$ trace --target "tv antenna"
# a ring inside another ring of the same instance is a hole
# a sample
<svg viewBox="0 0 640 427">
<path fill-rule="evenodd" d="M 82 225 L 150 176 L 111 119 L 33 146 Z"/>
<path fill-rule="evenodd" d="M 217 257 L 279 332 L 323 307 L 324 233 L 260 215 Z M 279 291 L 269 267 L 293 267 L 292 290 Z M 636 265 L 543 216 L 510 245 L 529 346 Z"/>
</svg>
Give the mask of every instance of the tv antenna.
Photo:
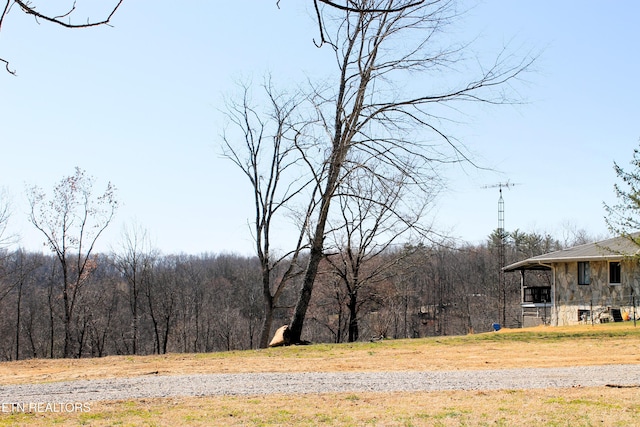
<svg viewBox="0 0 640 427">
<path fill-rule="evenodd" d="M 511 182 L 508 180 L 505 182 L 500 182 L 492 185 L 488 185 L 481 187 L 486 189 L 493 188 L 499 188 L 498 213 L 498 230 L 503 241 L 504 237 L 504 201 L 502 193 L 502 188 L 508 188 L 513 187 L 520 184 Z"/>
</svg>

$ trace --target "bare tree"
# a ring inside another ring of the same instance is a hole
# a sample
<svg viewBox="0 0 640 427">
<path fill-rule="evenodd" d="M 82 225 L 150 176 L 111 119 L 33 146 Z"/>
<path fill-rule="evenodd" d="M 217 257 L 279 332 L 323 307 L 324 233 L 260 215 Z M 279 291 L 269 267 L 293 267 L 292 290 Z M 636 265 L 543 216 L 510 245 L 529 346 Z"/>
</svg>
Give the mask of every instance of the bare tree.
<svg viewBox="0 0 640 427">
<path fill-rule="evenodd" d="M 91 258 L 98 239 L 111 222 L 117 209 L 118 205 L 115 195 L 115 187 L 109 182 L 102 196 L 94 197 L 93 192 L 94 180 L 78 167 L 74 174 L 63 179 L 54 187 L 52 196 L 47 199 L 46 193 L 38 187 L 34 186 L 29 191 L 28 195 L 30 206 L 29 220 L 44 235 L 46 244 L 56 256 L 62 271 L 62 292 L 64 307 L 64 325 L 65 335 L 63 356 L 67 358 L 70 354 L 72 320 L 80 289 L 95 267 L 95 261 Z"/>
<path fill-rule="evenodd" d="M 142 304 L 141 294 L 146 282 L 150 279 L 151 271 L 153 265 L 154 259 L 157 255 L 156 251 L 152 249 L 150 241 L 146 231 L 139 226 L 134 224 L 130 227 L 123 230 L 123 236 L 122 251 L 114 256 L 116 266 L 121 274 L 126 280 L 128 287 L 128 292 L 129 306 L 131 313 L 131 332 L 132 354 L 138 354 L 138 347 L 140 320 L 140 312 Z"/>
<path fill-rule="evenodd" d="M 104 12 L 103 17 L 97 19 L 85 18 L 74 20 L 77 9 L 77 0 L 75 0 L 68 6 L 60 12 L 42 12 L 38 9 L 38 5 L 32 1 L 12 0 L 5 0 L 3 9 L 0 2 L 0 31 L 5 20 L 15 6 L 22 12 L 28 15 L 33 16 L 36 22 L 44 21 L 58 25 L 67 28 L 72 29 L 87 28 L 106 25 L 110 25 L 110 21 L 123 2 L 125 0 L 118 0 L 108 11 Z M 4 63 L 6 71 L 16 76 L 16 71 L 11 69 L 8 61 L 0 56 L 0 62 Z M 48 9 L 45 3 L 43 9 Z"/>
<path fill-rule="evenodd" d="M 87 336 L 86 340 L 91 356 L 103 357 L 107 351 L 107 341 L 113 329 L 118 330 L 122 328 L 124 333 L 125 325 L 117 324 L 115 320 L 119 305 L 119 296 L 117 290 L 117 283 L 118 278 L 111 276 L 95 282 L 91 284 L 88 294 L 84 296 L 86 301 L 83 307 L 84 322 L 86 322 Z"/>
<path fill-rule="evenodd" d="M 303 125 L 295 121 L 295 113 L 301 102 L 298 95 L 277 94 L 269 81 L 263 86 L 268 106 L 267 113 L 260 113 L 252 104 L 250 90 L 247 85 L 242 86 L 242 100 L 228 102 L 226 116 L 240 136 L 236 138 L 233 132 L 226 131 L 223 137 L 224 155 L 240 168 L 251 184 L 254 200 L 255 219 L 253 225 L 256 252 L 261 264 L 264 312 L 264 318 L 259 341 L 259 348 L 267 347 L 272 329 L 273 315 L 279 298 L 288 282 L 299 273 L 298 260 L 302 250 L 306 247 L 306 234 L 308 217 L 311 208 L 307 208 L 300 222 L 300 230 L 292 250 L 278 255 L 272 249 L 273 228 L 291 213 L 293 204 L 300 198 L 316 191 L 315 182 L 306 176 L 300 138 Z M 311 195 L 311 203 L 316 199 Z"/>
<path fill-rule="evenodd" d="M 154 351 L 158 354 L 166 354 L 176 321 L 179 286 L 177 286 L 176 268 L 176 256 L 164 258 L 154 266 L 152 276 L 149 281 L 145 281 L 144 291 L 147 301 L 149 313 L 152 324 L 154 340 Z"/>
<path fill-rule="evenodd" d="M 0 187 L 0 250 L 4 249 L 17 241 L 17 236 L 13 234 L 8 234 L 8 228 L 11 215 L 11 205 L 9 196 L 6 190 Z"/>
<path fill-rule="evenodd" d="M 399 174 L 396 179 L 378 180 L 379 168 L 372 168 L 377 174 L 372 174 L 369 168 L 361 168 L 357 170 L 352 170 L 344 180 L 336 196 L 339 207 L 335 225 L 329 220 L 331 230 L 326 240 L 333 243 L 335 254 L 325 245 L 326 259 L 331 266 L 333 273 L 346 291 L 348 315 L 348 342 L 358 341 L 359 335 L 359 310 L 370 298 L 363 298 L 362 290 L 371 287 L 384 280 L 390 269 L 409 253 L 408 251 L 393 251 L 393 245 L 401 238 L 408 237 L 409 232 L 415 231 L 422 236 L 429 232 L 419 225 L 426 207 L 435 193 L 423 193 L 420 198 L 414 199 L 409 197 L 406 178 Z M 416 202 L 414 206 L 408 206 L 411 200 Z M 376 292 L 370 291 L 369 297 L 373 296 Z"/>
<path fill-rule="evenodd" d="M 35 257 L 30 257 L 23 249 L 19 249 L 12 253 L 9 258 L 12 281 L 12 285 L 16 293 L 15 318 L 15 360 L 20 359 L 21 349 L 21 326 L 23 322 L 22 316 L 23 308 L 23 297 L 26 287 L 33 284 L 34 271 L 41 266 Z M 0 296 L 0 303 L 3 298 L 6 294 Z"/>
<path fill-rule="evenodd" d="M 326 224 L 330 214 L 331 202 L 341 182 L 358 161 L 361 167 L 374 159 L 397 173 L 407 176 L 416 186 L 424 185 L 425 171 L 431 172 L 438 163 L 469 161 L 460 144 L 447 133 L 442 123 L 446 119 L 443 107 L 457 108 L 458 103 L 470 102 L 508 103 L 513 101 L 497 90 L 515 79 L 529 67 L 535 58 L 517 59 L 503 51 L 489 67 L 480 68 L 474 77 L 455 82 L 448 78 L 434 79 L 443 73 L 449 76 L 469 65 L 465 60 L 466 45 L 455 45 L 447 49 L 437 37 L 458 15 L 453 1 L 444 0 L 425 2 L 385 0 L 358 0 L 348 2 L 349 7 L 335 14 L 335 9 L 320 11 L 324 39 L 335 51 L 339 75 L 334 92 L 317 90 L 314 99 L 317 111 L 329 142 L 326 146 L 324 175 L 318 179 L 322 186 L 311 239 L 310 254 L 299 298 L 290 325 L 292 342 L 300 340 L 304 321 L 319 263 L 322 258 Z M 406 90 L 399 87 L 399 82 L 415 81 L 417 76 L 424 76 L 426 84 Z M 439 148 L 434 145 L 438 138 L 443 143 Z M 438 84 L 427 84 L 427 78 Z"/>
</svg>

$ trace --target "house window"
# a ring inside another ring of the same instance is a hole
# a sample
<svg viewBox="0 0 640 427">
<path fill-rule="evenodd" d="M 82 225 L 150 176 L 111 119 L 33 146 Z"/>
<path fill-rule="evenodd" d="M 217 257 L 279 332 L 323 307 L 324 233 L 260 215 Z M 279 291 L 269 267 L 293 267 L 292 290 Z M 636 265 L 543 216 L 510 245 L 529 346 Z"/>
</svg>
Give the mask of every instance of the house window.
<svg viewBox="0 0 640 427">
<path fill-rule="evenodd" d="M 551 301 L 551 287 L 528 287 L 524 289 L 524 302 L 529 303 L 543 303 Z"/>
<path fill-rule="evenodd" d="M 582 322 L 592 321 L 591 320 L 591 312 L 590 310 L 578 309 L 578 320 Z"/>
<path fill-rule="evenodd" d="M 609 265 L 609 284 L 620 284 L 621 282 L 621 267 L 620 262 L 610 262 Z"/>
<path fill-rule="evenodd" d="M 578 284 L 581 285 L 589 285 L 590 283 L 590 263 L 588 262 L 578 262 Z"/>
</svg>

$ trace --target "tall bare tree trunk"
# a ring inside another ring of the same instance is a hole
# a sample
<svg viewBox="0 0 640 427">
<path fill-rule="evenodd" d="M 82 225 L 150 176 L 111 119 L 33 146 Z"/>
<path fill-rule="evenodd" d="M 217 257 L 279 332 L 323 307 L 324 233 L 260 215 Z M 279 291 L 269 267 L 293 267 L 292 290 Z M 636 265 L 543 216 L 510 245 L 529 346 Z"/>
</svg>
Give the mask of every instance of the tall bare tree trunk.
<svg viewBox="0 0 640 427">
<path fill-rule="evenodd" d="M 23 280 L 21 277 L 18 286 L 18 292 L 16 306 L 16 328 L 15 343 L 16 347 L 15 356 L 15 360 L 19 360 L 20 356 L 20 333 L 21 311 L 21 304 L 22 294 Z"/>
<path fill-rule="evenodd" d="M 359 337 L 359 328 L 357 314 L 358 316 L 357 307 L 357 290 L 350 293 L 348 306 L 349 312 L 348 340 L 350 342 L 356 342 Z"/>
<path fill-rule="evenodd" d="M 265 287 L 263 295 L 264 299 L 264 316 L 261 331 L 259 345 L 260 348 L 264 348 L 268 347 L 271 332 L 273 324 L 273 314 L 274 310 L 273 303 L 273 298 L 270 291 L 268 287 Z"/>
<path fill-rule="evenodd" d="M 303 283 L 291 322 L 289 326 L 290 336 L 290 343 L 296 343 L 301 342 L 302 329 L 311 297 L 320 262 L 323 256 L 323 248 L 325 233 L 325 229 L 329 211 L 330 205 L 342 165 L 346 156 L 346 148 L 336 150 L 335 148 L 341 144 L 341 126 L 337 126 L 336 135 L 334 139 L 334 153 L 330 166 L 328 180 L 324 191 L 322 197 L 318 221 L 314 232 L 309 255 L 309 261 L 305 273 Z"/>
</svg>

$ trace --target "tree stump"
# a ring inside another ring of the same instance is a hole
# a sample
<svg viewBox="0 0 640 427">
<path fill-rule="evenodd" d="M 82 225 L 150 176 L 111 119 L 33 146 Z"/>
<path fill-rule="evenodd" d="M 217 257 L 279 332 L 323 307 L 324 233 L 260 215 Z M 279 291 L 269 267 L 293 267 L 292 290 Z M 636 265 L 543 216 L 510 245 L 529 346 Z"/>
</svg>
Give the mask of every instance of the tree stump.
<svg viewBox="0 0 640 427">
<path fill-rule="evenodd" d="M 273 347 L 284 346 L 290 345 L 290 333 L 288 325 L 285 325 L 276 330 L 274 336 L 269 344 L 269 347 Z"/>
</svg>

